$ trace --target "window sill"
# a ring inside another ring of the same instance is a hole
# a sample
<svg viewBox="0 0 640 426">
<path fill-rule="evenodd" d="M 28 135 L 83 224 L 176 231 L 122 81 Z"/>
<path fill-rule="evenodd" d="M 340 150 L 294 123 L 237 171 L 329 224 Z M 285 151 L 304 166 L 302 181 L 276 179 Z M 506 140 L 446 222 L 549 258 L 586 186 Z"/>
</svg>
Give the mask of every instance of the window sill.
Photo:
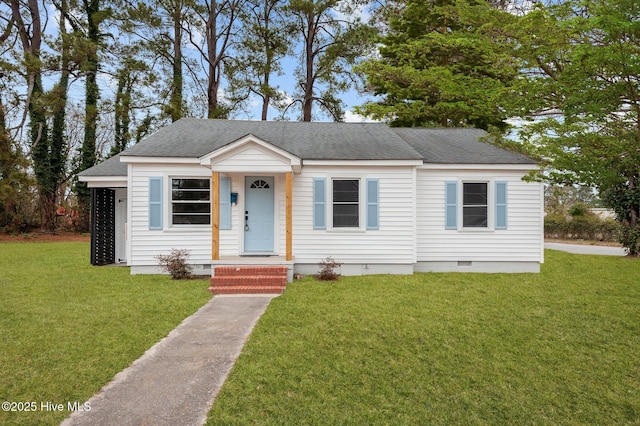
<svg viewBox="0 0 640 426">
<path fill-rule="evenodd" d="M 331 233 L 336 233 L 355 234 L 363 234 L 367 232 L 367 230 L 359 228 L 334 228 L 330 229 L 327 229 L 326 232 Z"/>
<path fill-rule="evenodd" d="M 162 230 L 167 233 L 192 232 L 201 232 L 204 230 L 211 230 L 211 225 L 175 225 L 171 227 Z"/>
<path fill-rule="evenodd" d="M 456 230 L 464 233 L 484 233 L 493 232 L 496 230 L 492 228 L 460 228 Z"/>
</svg>

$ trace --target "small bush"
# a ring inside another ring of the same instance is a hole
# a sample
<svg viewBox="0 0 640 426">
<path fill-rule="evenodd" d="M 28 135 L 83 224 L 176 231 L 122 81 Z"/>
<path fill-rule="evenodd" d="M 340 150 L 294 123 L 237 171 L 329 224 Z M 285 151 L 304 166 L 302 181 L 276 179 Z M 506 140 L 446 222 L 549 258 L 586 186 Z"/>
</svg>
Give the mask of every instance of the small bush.
<svg viewBox="0 0 640 426">
<path fill-rule="evenodd" d="M 337 280 L 341 275 L 337 272 L 336 273 L 336 268 L 338 268 L 343 264 L 337 262 L 330 256 L 318 263 L 320 267 L 317 277 L 319 280 L 328 281 L 333 281 Z"/>
<path fill-rule="evenodd" d="M 626 250 L 628 255 L 633 256 L 640 256 L 640 227 L 630 227 L 627 221 L 624 226 L 621 230 L 619 237 L 619 242 L 624 246 Z"/>
<path fill-rule="evenodd" d="M 168 272 L 174 280 L 187 279 L 192 278 L 192 270 L 191 266 L 187 264 L 187 260 L 191 251 L 184 249 L 172 249 L 170 255 L 159 255 L 155 257 L 158 259 L 160 268 L 164 271 Z"/>
<path fill-rule="evenodd" d="M 575 203 L 569 208 L 568 212 L 570 216 L 574 218 L 579 217 L 584 217 L 589 215 L 589 210 L 588 206 L 583 203 Z"/>
</svg>

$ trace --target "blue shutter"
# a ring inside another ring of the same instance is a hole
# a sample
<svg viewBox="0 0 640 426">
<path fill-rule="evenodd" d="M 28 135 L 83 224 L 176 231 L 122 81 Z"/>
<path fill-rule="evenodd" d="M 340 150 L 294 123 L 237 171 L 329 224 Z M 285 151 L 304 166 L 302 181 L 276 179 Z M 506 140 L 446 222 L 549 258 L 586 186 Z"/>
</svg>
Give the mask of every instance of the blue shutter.
<svg viewBox="0 0 640 426">
<path fill-rule="evenodd" d="M 163 177 L 149 177 L 149 230 L 155 230 L 162 229 L 162 189 Z"/>
<path fill-rule="evenodd" d="M 231 183 L 229 178 L 221 178 L 219 181 L 219 229 L 224 230 L 231 230 Z"/>
<path fill-rule="evenodd" d="M 445 229 L 457 229 L 457 210 L 458 212 L 457 203 L 457 181 L 445 181 Z"/>
<path fill-rule="evenodd" d="M 326 229 L 326 178 L 313 178 L 313 229 Z"/>
<path fill-rule="evenodd" d="M 495 186 L 495 229 L 507 229 L 507 182 L 501 181 L 496 181 Z"/>
<path fill-rule="evenodd" d="M 366 179 L 366 184 L 367 196 L 366 200 L 367 206 L 367 216 L 366 220 L 367 228 L 371 230 L 379 229 L 379 179 Z"/>
</svg>

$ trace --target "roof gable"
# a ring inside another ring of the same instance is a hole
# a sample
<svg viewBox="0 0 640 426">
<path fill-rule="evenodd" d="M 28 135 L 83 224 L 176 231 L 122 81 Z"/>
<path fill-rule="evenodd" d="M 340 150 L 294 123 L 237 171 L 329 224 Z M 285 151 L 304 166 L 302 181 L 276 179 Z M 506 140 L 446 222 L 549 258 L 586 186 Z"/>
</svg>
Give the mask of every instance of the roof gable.
<svg viewBox="0 0 640 426">
<path fill-rule="evenodd" d="M 200 164 L 204 166 L 210 166 L 218 171 L 229 172 L 239 172 L 246 171 L 247 164 L 251 164 L 251 168 L 253 172 L 279 172 L 294 171 L 299 172 L 301 167 L 301 159 L 294 155 L 258 138 L 253 135 L 249 134 L 200 158 Z"/>
</svg>

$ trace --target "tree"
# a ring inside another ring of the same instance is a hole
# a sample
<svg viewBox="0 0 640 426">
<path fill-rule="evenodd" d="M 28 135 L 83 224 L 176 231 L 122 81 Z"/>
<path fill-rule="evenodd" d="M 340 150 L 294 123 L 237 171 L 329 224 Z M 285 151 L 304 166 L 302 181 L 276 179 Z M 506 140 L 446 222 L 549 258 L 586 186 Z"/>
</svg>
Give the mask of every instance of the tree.
<svg viewBox="0 0 640 426">
<path fill-rule="evenodd" d="M 640 28 L 637 18 L 640 14 L 640 3 L 628 0 L 578 0 L 546 7 L 540 6 L 522 18 L 518 32 L 521 47 L 518 52 L 526 62 L 527 74 L 522 77 L 518 90 L 522 94 L 521 115 L 526 116 L 543 112 L 537 119 L 521 129 L 519 135 L 529 153 L 538 156 L 545 168 L 541 177 L 553 183 L 586 185 L 596 188 L 604 204 L 614 209 L 624 230 L 620 240 L 630 255 L 638 256 L 640 252 L 640 63 L 637 50 L 640 43 Z"/>
<path fill-rule="evenodd" d="M 282 75 L 282 66 L 281 62 L 291 49 L 289 37 L 291 30 L 291 24 L 283 10 L 285 0 L 247 0 L 244 9 L 240 15 L 241 22 L 239 40 L 236 46 L 235 54 L 224 69 L 228 79 L 231 98 L 243 101 L 254 95 L 261 99 L 261 120 L 267 120 L 269 106 L 281 108 L 282 94 L 273 82 L 273 75 Z"/>
<path fill-rule="evenodd" d="M 0 97 L 0 229 L 11 232 L 21 231 L 28 228 L 29 224 L 27 218 L 22 214 L 20 206 L 21 199 L 28 198 L 23 194 L 28 193 L 29 187 L 31 183 L 29 177 L 25 171 L 27 166 L 27 162 L 18 149 L 6 125 L 6 117 L 5 108 L 1 95 Z"/>
<path fill-rule="evenodd" d="M 502 28 L 517 17 L 491 6 L 483 0 L 408 0 L 405 5 L 392 4 L 392 8 L 383 9 L 382 19 L 387 33 L 380 38 L 379 56 L 366 61 L 357 68 L 365 77 L 370 91 L 384 98 L 380 101 L 367 103 L 356 109 L 361 114 L 388 121 L 395 126 L 417 126 L 474 127 L 487 129 L 491 126 L 506 128 L 505 121 L 509 116 L 505 105 L 510 85 L 518 73 L 518 63 L 512 58 L 512 44 Z"/>
<path fill-rule="evenodd" d="M 83 23 L 85 28 L 84 51 L 85 57 L 79 66 L 85 77 L 85 121 L 83 142 L 80 154 L 80 170 L 85 170 L 96 164 L 97 158 L 96 150 L 97 132 L 99 114 L 98 103 L 100 96 L 100 90 L 97 79 L 100 68 L 100 60 L 99 51 L 102 45 L 102 40 L 105 35 L 101 33 L 100 26 L 109 15 L 110 11 L 104 8 L 100 0 L 82 0 L 81 12 L 87 20 Z M 85 232 L 89 231 L 90 192 L 85 182 L 77 182 L 75 188 L 78 202 L 79 220 L 79 230 Z"/>
<path fill-rule="evenodd" d="M 60 76 L 59 80 L 48 95 L 50 101 L 49 103 L 53 117 L 48 154 L 49 164 L 49 175 L 44 197 L 44 213 L 49 230 L 56 230 L 56 210 L 58 202 L 58 190 L 64 179 L 66 168 L 66 151 L 67 143 L 65 135 L 68 91 L 72 65 L 72 38 L 67 34 L 66 23 L 69 10 L 67 0 L 60 0 L 59 4 L 54 1 L 54 5 L 60 13 L 59 22 Z"/>
<path fill-rule="evenodd" d="M 223 71 L 225 64 L 229 59 L 229 52 L 234 41 L 238 15 L 244 6 L 244 0 L 202 0 L 202 2 L 194 4 L 194 11 L 201 21 L 187 31 L 192 45 L 199 51 L 202 62 L 206 65 L 207 84 L 206 93 L 208 118 L 227 118 L 230 111 L 233 107 L 221 101 L 219 93 L 222 87 Z M 196 37 L 196 31 L 201 31 L 205 34 L 203 39 L 200 43 Z"/>
<path fill-rule="evenodd" d="M 157 0 L 149 2 L 140 2 L 124 8 L 124 13 L 118 15 L 122 31 L 135 36 L 135 42 L 141 46 L 137 51 L 136 60 L 141 61 L 145 56 L 149 56 L 150 69 L 154 68 L 153 64 L 159 63 L 168 66 L 169 70 L 160 74 L 169 74 L 168 89 L 168 95 L 160 96 L 162 107 L 162 115 L 170 118 L 173 123 L 183 117 L 185 112 L 184 93 L 184 81 L 183 68 L 185 60 L 183 53 L 184 38 L 184 28 L 187 24 L 188 14 L 187 3 L 183 0 Z M 125 58 L 130 58 L 128 54 Z"/>
<path fill-rule="evenodd" d="M 599 207 L 600 201 L 592 189 L 585 186 L 577 186 L 571 185 L 563 186 L 552 184 L 545 186 L 545 212 L 560 215 L 564 215 L 568 212 L 570 207 L 577 204 L 589 207 Z"/>
<path fill-rule="evenodd" d="M 370 43 L 375 32 L 373 28 L 366 25 L 356 18 L 352 18 L 359 2 L 334 0 L 291 0 L 286 9 L 293 17 L 297 32 L 302 42 L 300 65 L 296 70 L 296 78 L 298 89 L 292 102 L 287 108 L 296 105 L 300 105 L 302 121 L 311 121 L 313 117 L 313 107 L 316 102 L 322 111 L 328 114 L 336 121 L 342 121 L 344 116 L 343 103 L 337 95 L 356 83 L 350 68 L 370 49 Z"/>
<path fill-rule="evenodd" d="M 114 143 L 109 154 L 111 156 L 118 154 L 128 147 L 133 137 L 131 128 L 133 116 L 133 112 L 139 103 L 135 100 L 144 100 L 143 94 L 136 90 L 136 86 L 141 83 L 145 84 L 149 83 L 148 74 L 148 68 L 144 62 L 136 59 L 131 55 L 127 54 L 126 49 L 123 48 L 125 56 L 116 74 L 118 82 L 114 103 L 114 119 L 115 123 L 114 127 Z"/>
<path fill-rule="evenodd" d="M 55 184 L 55 178 L 49 156 L 50 150 L 49 125 L 47 121 L 47 108 L 42 80 L 42 65 L 41 54 L 43 30 L 38 1 L 30 0 L 25 4 L 15 0 L 11 0 L 12 23 L 18 32 L 22 47 L 23 55 L 23 68 L 27 86 L 27 96 L 26 100 L 29 122 L 30 146 L 34 172 L 37 184 L 39 200 L 40 222 L 43 230 L 50 231 L 55 230 L 55 222 L 51 220 L 53 210 L 50 205 L 52 188 Z"/>
</svg>

